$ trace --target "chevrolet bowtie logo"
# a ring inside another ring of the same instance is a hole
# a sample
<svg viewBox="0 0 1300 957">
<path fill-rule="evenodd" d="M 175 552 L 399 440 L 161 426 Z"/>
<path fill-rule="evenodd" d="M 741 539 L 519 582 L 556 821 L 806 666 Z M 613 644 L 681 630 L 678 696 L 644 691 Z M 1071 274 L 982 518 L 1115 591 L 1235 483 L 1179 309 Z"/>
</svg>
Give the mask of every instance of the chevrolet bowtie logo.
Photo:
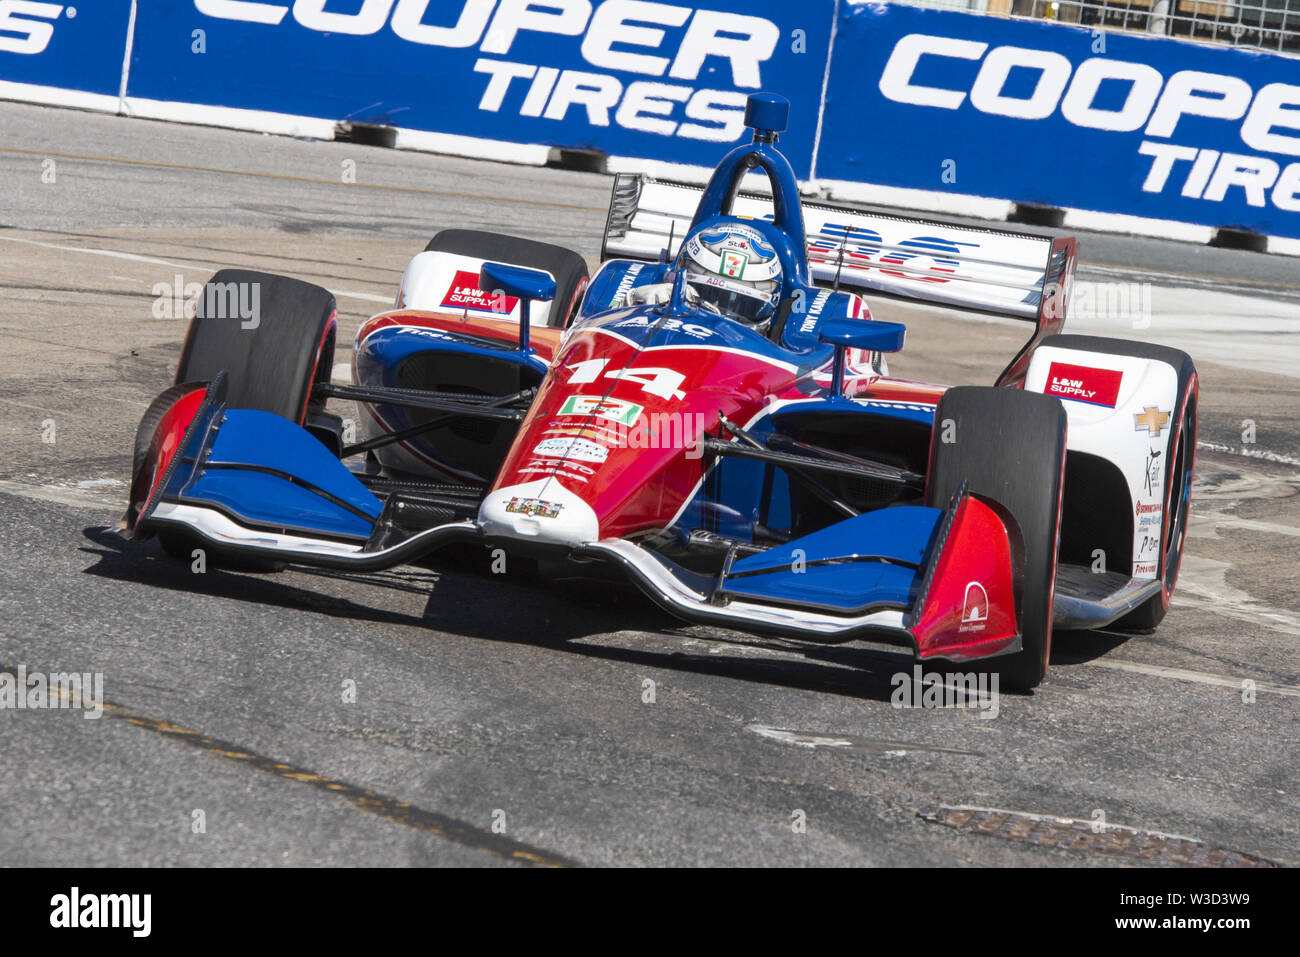
<svg viewBox="0 0 1300 957">
<path fill-rule="evenodd" d="M 1146 428 L 1150 436 L 1159 436 L 1170 417 L 1169 413 L 1163 412 L 1154 406 L 1146 406 L 1143 413 L 1135 413 L 1135 431 L 1141 431 Z"/>
</svg>

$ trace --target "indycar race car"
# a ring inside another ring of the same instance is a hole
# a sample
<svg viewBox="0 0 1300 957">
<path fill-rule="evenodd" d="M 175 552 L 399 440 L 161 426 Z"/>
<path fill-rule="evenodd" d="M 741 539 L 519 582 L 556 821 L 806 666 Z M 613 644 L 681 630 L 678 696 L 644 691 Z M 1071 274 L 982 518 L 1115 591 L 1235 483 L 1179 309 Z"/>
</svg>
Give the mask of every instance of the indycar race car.
<svg viewBox="0 0 1300 957">
<path fill-rule="evenodd" d="M 905 645 L 922 661 L 962 662 L 1000 676 L 1003 687 L 1032 688 L 1046 672 L 1053 629 L 1152 630 L 1164 616 L 1176 582 L 1187 524 L 1197 425 L 1198 376 L 1188 355 L 1156 345 L 1060 333 L 1070 299 L 1077 241 L 802 203 L 793 171 L 776 144 L 790 105 L 773 94 L 754 94 L 745 113 L 754 140 L 728 153 L 703 189 L 626 174 L 615 177 L 600 266 L 592 277 L 580 255 L 548 244 L 469 230 L 441 231 L 409 264 L 392 308 L 364 322 L 354 341 L 351 385 L 331 382 L 337 318 L 332 294 L 304 281 L 241 270 L 221 270 L 206 285 L 182 351 L 175 382 L 150 405 L 138 429 L 125 529 L 187 559 L 201 547 L 210 561 L 294 563 L 350 570 L 384 569 L 459 543 L 568 565 L 575 574 L 618 575 L 681 620 L 816 642 L 883 641 Z M 993 385 L 949 387 L 890 377 L 885 356 L 903 349 L 905 326 L 871 318 L 864 290 L 1022 318 L 1034 331 Z M 355 400 L 364 419 L 355 435 L 328 401 Z M 252 298 L 255 316 L 230 305 Z"/>
</svg>

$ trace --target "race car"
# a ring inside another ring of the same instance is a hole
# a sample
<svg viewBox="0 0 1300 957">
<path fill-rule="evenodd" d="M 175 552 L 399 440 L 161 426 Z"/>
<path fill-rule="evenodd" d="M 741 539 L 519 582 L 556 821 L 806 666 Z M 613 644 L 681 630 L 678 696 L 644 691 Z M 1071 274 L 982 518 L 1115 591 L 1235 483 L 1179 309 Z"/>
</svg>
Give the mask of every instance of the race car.
<svg viewBox="0 0 1300 957">
<path fill-rule="evenodd" d="M 1004 688 L 1030 689 L 1046 674 L 1053 629 L 1152 630 L 1166 613 L 1177 577 L 1187 524 L 1196 435 L 1198 376 L 1188 355 L 1157 345 L 1060 333 L 1070 300 L 1077 241 L 804 203 L 778 143 L 790 105 L 775 94 L 752 95 L 745 114 L 754 139 L 727 154 L 704 188 L 629 175 L 616 176 L 599 267 L 592 277 L 579 254 L 544 243 L 470 230 L 441 231 L 408 265 L 393 307 L 362 324 L 352 350 L 352 385 L 332 383 L 337 309 L 329 291 L 291 278 L 227 268 L 206 284 L 182 350 L 175 382 L 148 407 L 137 433 L 125 533 L 185 558 L 204 548 L 209 561 L 291 563 L 352 570 L 381 570 L 456 545 L 565 564 L 570 575 L 617 576 L 684 621 L 827 644 L 862 640 L 902 644 L 922 662 L 947 662 L 998 675 Z M 992 385 L 949 387 L 889 376 L 886 356 L 904 348 L 905 326 L 872 318 L 865 291 L 1018 317 L 1033 327 L 1027 342 Z M 359 434 L 328 403 L 351 399 L 362 409 Z"/>
</svg>

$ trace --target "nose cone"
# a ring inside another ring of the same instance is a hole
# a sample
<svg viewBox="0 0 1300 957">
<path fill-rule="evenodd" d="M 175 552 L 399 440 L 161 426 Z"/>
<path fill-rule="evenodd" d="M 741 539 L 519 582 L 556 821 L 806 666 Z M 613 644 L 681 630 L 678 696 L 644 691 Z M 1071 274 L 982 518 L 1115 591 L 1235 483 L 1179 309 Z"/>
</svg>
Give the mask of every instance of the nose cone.
<svg viewBox="0 0 1300 957">
<path fill-rule="evenodd" d="M 542 543 L 575 546 L 599 539 L 599 523 L 596 513 L 587 502 L 563 486 L 559 479 L 550 477 L 497 489 L 488 494 L 480 506 L 479 523 L 486 534 L 522 539 Z"/>
</svg>

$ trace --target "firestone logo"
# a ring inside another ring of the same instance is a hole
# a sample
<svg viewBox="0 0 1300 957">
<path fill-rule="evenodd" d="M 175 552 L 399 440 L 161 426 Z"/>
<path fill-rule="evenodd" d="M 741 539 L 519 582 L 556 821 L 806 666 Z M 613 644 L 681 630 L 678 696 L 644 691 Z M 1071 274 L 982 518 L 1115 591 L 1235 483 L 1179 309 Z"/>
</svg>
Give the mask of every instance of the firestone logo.
<svg viewBox="0 0 1300 957">
<path fill-rule="evenodd" d="M 467 0 L 446 4 L 425 0 L 363 0 L 344 5 L 348 12 L 326 11 L 332 0 L 296 0 L 292 5 L 254 0 L 194 0 L 196 10 L 210 17 L 276 26 L 291 12 L 300 26 L 327 34 L 374 35 L 388 26 L 399 38 L 415 44 L 452 49 L 476 48 L 481 55 L 472 69 L 486 78 L 480 86 L 479 110 L 559 121 L 578 115 L 594 126 L 616 126 L 632 131 L 718 142 L 732 142 L 744 132 L 745 91 L 762 88 L 762 65 L 772 58 L 782 31 L 765 18 L 644 0 Z M 545 51 L 556 37 L 581 37 L 581 56 L 591 70 L 565 69 L 527 62 L 529 50 Z M 695 84 L 716 62 L 727 66 L 715 72 L 721 82 L 730 79 L 731 89 L 700 89 Z M 626 83 L 611 72 L 651 77 Z"/>
</svg>

